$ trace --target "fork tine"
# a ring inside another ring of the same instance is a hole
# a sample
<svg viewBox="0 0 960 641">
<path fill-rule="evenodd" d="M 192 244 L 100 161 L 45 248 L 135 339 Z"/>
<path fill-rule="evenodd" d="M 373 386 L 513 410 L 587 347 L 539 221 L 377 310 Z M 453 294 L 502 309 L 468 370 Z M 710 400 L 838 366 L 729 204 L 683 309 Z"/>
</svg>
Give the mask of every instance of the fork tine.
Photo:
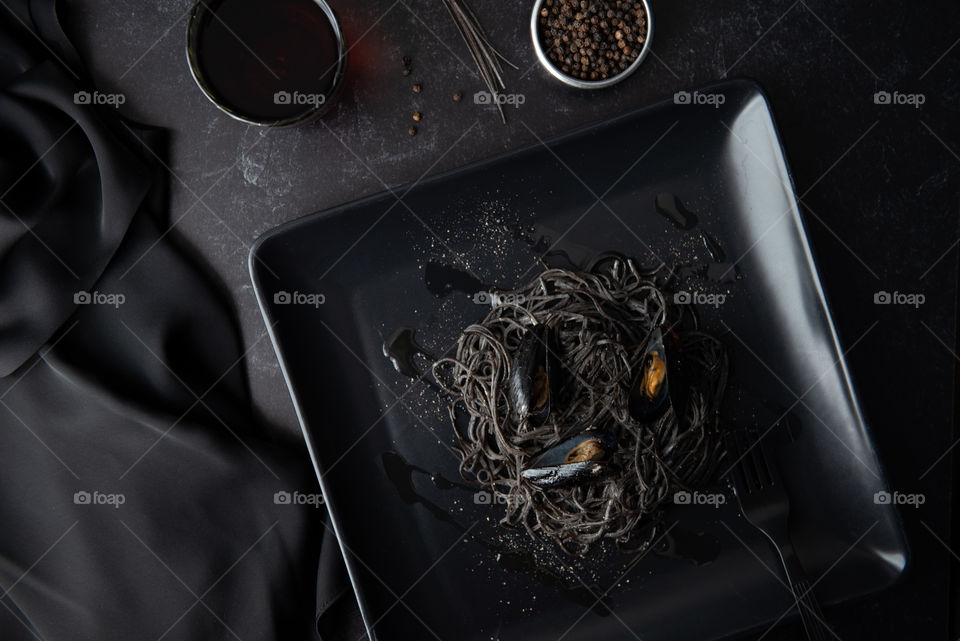
<svg viewBox="0 0 960 641">
<path fill-rule="evenodd" d="M 744 476 L 748 479 L 747 484 L 747 489 L 750 494 L 763 488 L 763 480 L 760 473 L 760 469 L 755 458 L 754 445 L 754 441 L 751 439 L 748 431 L 743 430 L 739 432 L 738 437 L 740 444 L 741 459 L 740 464 L 744 472 Z"/>
<path fill-rule="evenodd" d="M 735 471 L 737 484 L 737 488 L 744 492 L 748 490 L 749 480 L 743 465 L 743 452 L 739 436 L 739 431 L 732 431 L 730 434 L 730 440 L 735 457 L 732 463 Z"/>
<path fill-rule="evenodd" d="M 756 440 L 756 445 L 755 449 L 758 450 L 758 459 L 762 462 L 763 472 L 766 479 L 766 484 L 770 486 L 780 484 L 778 471 L 778 467 L 775 463 L 771 464 L 771 454 L 769 450 L 759 437 Z"/>
<path fill-rule="evenodd" d="M 757 482 L 757 489 L 761 490 L 770 486 L 769 473 L 769 468 L 762 445 L 758 438 L 758 435 L 752 430 L 747 430 L 747 436 L 749 443 L 749 457 L 756 474 Z"/>
<path fill-rule="evenodd" d="M 735 486 L 742 492 L 747 493 L 751 493 L 755 484 L 745 463 L 747 458 L 746 451 L 742 445 L 742 430 L 733 430 L 727 433 L 726 438 L 728 451 L 732 458 L 731 464 L 734 475 Z"/>
<path fill-rule="evenodd" d="M 724 434 L 724 439 L 727 453 L 729 457 L 729 472 L 732 472 L 734 484 L 735 488 L 745 488 L 746 483 L 740 463 L 741 455 L 734 431 L 729 431 Z"/>
</svg>

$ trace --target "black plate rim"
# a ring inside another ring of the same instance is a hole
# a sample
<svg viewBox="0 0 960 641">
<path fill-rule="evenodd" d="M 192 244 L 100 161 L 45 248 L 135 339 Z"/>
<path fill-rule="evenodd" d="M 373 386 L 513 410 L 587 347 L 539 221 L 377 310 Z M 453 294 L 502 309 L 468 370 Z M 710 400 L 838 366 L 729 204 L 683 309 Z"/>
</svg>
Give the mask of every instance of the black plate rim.
<svg viewBox="0 0 960 641">
<path fill-rule="evenodd" d="M 590 122 L 541 142 L 535 142 L 435 174 L 419 181 L 406 183 L 287 221 L 265 232 L 254 241 L 248 254 L 248 269 L 256 299 L 288 390 L 321 491 L 326 495 L 327 489 L 322 478 L 320 463 L 276 334 L 268 302 L 265 297 L 257 264 L 264 249 L 272 240 L 313 221 L 338 215 L 349 209 L 383 200 L 394 191 L 405 191 L 443 181 L 455 175 L 479 170 L 499 162 L 503 159 L 534 151 L 543 146 L 553 147 L 565 141 L 660 108 L 673 102 L 670 96 L 616 116 Z M 723 88 L 737 89 L 745 96 L 756 96 L 762 101 L 770 118 L 777 150 L 781 158 L 786 179 L 789 183 L 788 197 L 792 205 L 790 214 L 798 230 L 799 238 L 831 340 L 839 358 L 835 366 L 839 366 L 843 382 L 859 424 L 867 436 L 867 443 L 879 476 L 888 485 L 888 477 L 870 434 L 839 338 L 797 198 L 795 181 L 772 104 L 760 83 L 748 77 L 736 77 L 711 82 L 694 88 L 704 94 Z M 325 504 L 330 523 L 343 556 L 348 576 L 357 599 L 366 632 L 371 641 L 376 641 L 377 635 L 370 625 L 370 613 L 362 597 L 363 591 L 358 579 L 358 569 L 343 538 L 338 516 Z M 892 579 L 875 590 L 852 600 L 856 601 L 901 582 L 911 564 L 912 556 L 900 511 L 895 508 L 892 513 L 900 548 L 904 555 L 904 563 Z"/>
</svg>

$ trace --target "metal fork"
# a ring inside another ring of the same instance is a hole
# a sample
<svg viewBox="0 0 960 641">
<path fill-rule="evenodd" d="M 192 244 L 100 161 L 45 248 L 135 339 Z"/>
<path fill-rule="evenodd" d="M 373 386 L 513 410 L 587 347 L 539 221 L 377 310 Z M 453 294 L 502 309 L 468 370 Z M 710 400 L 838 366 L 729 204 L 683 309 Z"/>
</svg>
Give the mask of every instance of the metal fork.
<svg viewBox="0 0 960 641">
<path fill-rule="evenodd" d="M 777 551 L 793 594 L 808 638 L 812 641 L 826 641 L 831 633 L 824 622 L 823 615 L 790 540 L 788 522 L 790 506 L 788 496 L 776 466 L 770 464 L 768 454 L 753 430 L 730 431 L 725 435 L 727 451 L 734 462 L 734 476 L 735 494 L 744 517 L 767 537 Z"/>
</svg>

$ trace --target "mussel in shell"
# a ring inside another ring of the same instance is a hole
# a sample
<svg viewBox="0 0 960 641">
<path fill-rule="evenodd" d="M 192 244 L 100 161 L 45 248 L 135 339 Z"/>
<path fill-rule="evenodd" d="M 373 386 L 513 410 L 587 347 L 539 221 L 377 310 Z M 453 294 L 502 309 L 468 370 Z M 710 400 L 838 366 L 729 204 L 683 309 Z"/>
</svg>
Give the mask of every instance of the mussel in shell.
<svg viewBox="0 0 960 641">
<path fill-rule="evenodd" d="M 591 462 L 587 461 L 543 468 L 531 468 L 523 471 L 522 475 L 529 481 L 538 486 L 546 488 L 554 488 L 567 487 L 604 478 L 608 476 L 613 472 L 613 468 L 609 464 L 601 462 Z"/>
<path fill-rule="evenodd" d="M 608 463 L 616 446 L 616 441 L 610 434 L 591 428 L 550 448 L 535 458 L 521 474 L 529 481 L 542 487 L 560 487 L 597 480 L 608 476 L 612 470 L 612 466 Z"/>
<path fill-rule="evenodd" d="M 669 389 L 667 355 L 664 345 L 661 331 L 657 328 L 653 333 L 638 373 L 634 379 L 629 392 L 628 407 L 631 416 L 637 420 L 651 420 L 660 416 L 666 409 L 668 405 L 668 395 Z"/>
<path fill-rule="evenodd" d="M 512 362 L 509 392 L 512 407 L 518 421 L 527 420 L 529 424 L 535 427 L 543 424 L 549 416 L 553 399 L 557 369 L 552 351 L 551 333 L 546 325 L 538 324 L 530 329 L 523 335 Z"/>
</svg>

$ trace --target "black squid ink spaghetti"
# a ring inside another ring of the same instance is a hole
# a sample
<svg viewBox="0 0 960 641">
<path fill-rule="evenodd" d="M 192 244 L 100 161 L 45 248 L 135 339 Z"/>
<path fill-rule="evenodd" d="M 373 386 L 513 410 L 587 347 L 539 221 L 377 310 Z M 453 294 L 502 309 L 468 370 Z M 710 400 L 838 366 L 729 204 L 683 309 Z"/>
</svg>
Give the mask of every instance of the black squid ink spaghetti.
<svg viewBox="0 0 960 641">
<path fill-rule="evenodd" d="M 583 554 L 600 539 L 612 540 L 628 551 L 645 548 L 652 541 L 663 507 L 677 491 L 694 489 L 710 479 L 720 460 L 718 406 L 726 383 L 727 359 L 722 343 L 700 329 L 693 306 L 675 302 L 665 289 L 673 275 L 668 268 L 642 269 L 631 259 L 605 253 L 584 271 L 548 268 L 523 287 L 498 295 L 485 319 L 463 330 L 452 356 L 435 361 L 432 372 L 449 402 L 449 412 L 459 443 L 462 477 L 487 487 L 506 508 L 500 524 L 526 530 L 532 537 L 554 539 L 568 554 Z"/>
</svg>

